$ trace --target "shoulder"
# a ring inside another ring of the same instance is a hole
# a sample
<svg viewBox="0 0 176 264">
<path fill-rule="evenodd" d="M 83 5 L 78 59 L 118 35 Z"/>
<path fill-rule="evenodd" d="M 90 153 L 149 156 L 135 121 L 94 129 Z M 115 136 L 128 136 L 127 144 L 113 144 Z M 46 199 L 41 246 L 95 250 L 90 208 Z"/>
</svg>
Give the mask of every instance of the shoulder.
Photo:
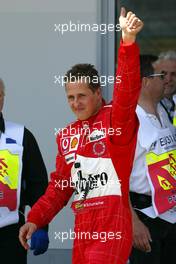
<svg viewBox="0 0 176 264">
<path fill-rule="evenodd" d="M 112 107 L 112 102 L 110 102 L 110 103 L 105 105 L 102 107 L 102 111 L 111 111 Z"/>
<path fill-rule="evenodd" d="M 38 143 L 34 135 L 33 134 L 28 128 L 24 127 L 24 133 L 23 142 L 23 146 L 25 150 L 29 151 L 29 149 L 33 151 L 38 151 L 39 149 Z"/>
<path fill-rule="evenodd" d="M 147 112 L 146 114 L 145 110 L 138 104 L 136 108 L 136 113 L 138 117 L 141 116 L 143 117 L 146 116 Z"/>
<path fill-rule="evenodd" d="M 73 122 L 72 122 L 67 125 L 67 126 L 63 128 L 59 128 L 55 134 L 56 135 L 56 139 L 57 143 L 59 139 L 60 141 L 61 138 L 65 138 L 70 136 L 74 134 L 73 133 L 75 134 L 79 131 L 77 131 L 80 126 L 80 121 L 78 120 Z"/>
<path fill-rule="evenodd" d="M 30 140 L 31 138 L 31 140 L 35 140 L 36 142 L 36 140 L 33 134 L 28 128 L 24 127 L 24 137 Z"/>
<path fill-rule="evenodd" d="M 16 123 L 8 121 L 5 121 L 5 132 L 7 136 L 11 138 L 16 140 L 16 142 L 20 144 L 21 145 L 22 145 L 24 134 L 24 125 L 23 125 Z"/>
<path fill-rule="evenodd" d="M 21 129 L 19 128 L 24 129 L 24 125 L 14 122 L 4 120 L 6 121 L 4 121 L 5 123 L 5 127 L 6 131 L 8 129 L 14 129 L 12 128 L 17 129 Z"/>
<path fill-rule="evenodd" d="M 108 120 L 110 116 L 112 111 L 112 103 L 108 103 L 110 104 L 103 105 L 99 112 L 100 113 L 98 113 L 96 118 L 99 119 L 103 119 L 101 120 L 108 118 Z"/>
</svg>

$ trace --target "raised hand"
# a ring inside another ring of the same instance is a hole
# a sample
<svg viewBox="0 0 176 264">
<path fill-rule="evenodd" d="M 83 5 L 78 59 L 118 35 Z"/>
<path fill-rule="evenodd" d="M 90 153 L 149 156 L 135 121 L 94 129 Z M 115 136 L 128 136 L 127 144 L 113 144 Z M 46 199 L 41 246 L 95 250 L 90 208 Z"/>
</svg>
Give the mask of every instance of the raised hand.
<svg viewBox="0 0 176 264">
<path fill-rule="evenodd" d="M 126 14 L 126 11 L 124 7 L 122 7 L 121 10 L 119 20 L 120 26 L 122 30 L 122 37 L 124 44 L 129 44 L 134 42 L 136 38 L 136 35 L 140 32 L 143 27 L 144 24 L 143 23 L 135 14 L 130 11 Z"/>
</svg>

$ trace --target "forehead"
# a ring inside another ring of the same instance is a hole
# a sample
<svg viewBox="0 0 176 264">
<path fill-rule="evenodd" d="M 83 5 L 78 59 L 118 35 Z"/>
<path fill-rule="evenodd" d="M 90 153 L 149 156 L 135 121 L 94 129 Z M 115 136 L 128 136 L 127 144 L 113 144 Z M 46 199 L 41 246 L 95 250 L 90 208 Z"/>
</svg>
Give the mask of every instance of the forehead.
<svg viewBox="0 0 176 264">
<path fill-rule="evenodd" d="M 89 87 L 88 83 L 84 82 L 79 82 L 80 81 L 76 82 L 72 82 L 74 83 L 68 82 L 65 87 L 66 92 L 67 96 L 69 94 L 76 94 L 83 93 L 85 94 L 92 93 L 92 91 Z"/>
<path fill-rule="evenodd" d="M 176 72 L 176 60 L 162 60 L 162 61 L 157 64 L 156 63 L 155 69 L 157 70 L 161 70 L 169 72 Z"/>
</svg>

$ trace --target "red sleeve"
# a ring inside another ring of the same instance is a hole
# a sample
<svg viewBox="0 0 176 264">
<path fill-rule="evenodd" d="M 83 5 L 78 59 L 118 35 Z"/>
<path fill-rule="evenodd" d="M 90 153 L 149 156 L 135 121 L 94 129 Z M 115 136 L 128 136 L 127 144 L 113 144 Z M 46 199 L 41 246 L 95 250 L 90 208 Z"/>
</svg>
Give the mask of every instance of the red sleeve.
<svg viewBox="0 0 176 264">
<path fill-rule="evenodd" d="M 29 222 L 35 223 L 36 224 L 38 228 L 42 227 L 49 223 L 53 218 L 67 203 L 71 196 L 73 192 L 73 188 L 71 187 L 70 180 L 70 175 L 71 165 L 66 164 L 64 156 L 61 155 L 59 151 L 56 157 L 56 171 L 51 173 L 51 179 L 44 195 L 39 198 L 39 199 L 34 205 L 28 215 L 27 220 Z M 58 147 L 58 151 L 59 149 L 59 136 L 57 139 Z"/>
<path fill-rule="evenodd" d="M 114 136 L 112 139 L 113 143 L 117 144 L 122 146 L 128 144 L 135 135 L 138 128 L 138 120 L 135 112 L 140 90 L 141 86 L 140 77 L 140 68 L 139 53 L 139 49 L 138 44 L 134 43 L 130 45 L 123 45 L 121 41 L 120 46 L 118 53 L 119 54 L 118 59 L 118 68 L 116 73 L 116 77 L 121 75 L 121 82 L 119 83 L 115 82 L 113 95 L 113 99 L 111 120 L 111 124 L 113 128 L 121 128 L 121 136 Z"/>
</svg>

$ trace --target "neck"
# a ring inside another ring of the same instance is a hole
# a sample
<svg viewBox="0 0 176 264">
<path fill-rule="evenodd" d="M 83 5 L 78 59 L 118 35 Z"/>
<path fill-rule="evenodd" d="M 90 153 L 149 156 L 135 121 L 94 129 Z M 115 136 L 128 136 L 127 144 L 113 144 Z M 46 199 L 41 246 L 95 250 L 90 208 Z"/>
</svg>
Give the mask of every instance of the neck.
<svg viewBox="0 0 176 264">
<path fill-rule="evenodd" d="M 104 102 L 100 101 L 94 114 L 94 115 L 98 113 L 101 108 L 103 104 L 103 103 Z"/>
<path fill-rule="evenodd" d="M 152 99 L 151 101 L 151 98 L 145 98 L 141 96 L 139 99 L 138 104 L 148 113 L 153 114 L 157 116 L 158 115 L 157 112 L 157 106 L 159 102 L 158 100 L 154 100 Z"/>
<path fill-rule="evenodd" d="M 171 101 L 172 101 L 173 97 L 173 95 L 166 95 L 165 98 L 166 98 Z"/>
</svg>

